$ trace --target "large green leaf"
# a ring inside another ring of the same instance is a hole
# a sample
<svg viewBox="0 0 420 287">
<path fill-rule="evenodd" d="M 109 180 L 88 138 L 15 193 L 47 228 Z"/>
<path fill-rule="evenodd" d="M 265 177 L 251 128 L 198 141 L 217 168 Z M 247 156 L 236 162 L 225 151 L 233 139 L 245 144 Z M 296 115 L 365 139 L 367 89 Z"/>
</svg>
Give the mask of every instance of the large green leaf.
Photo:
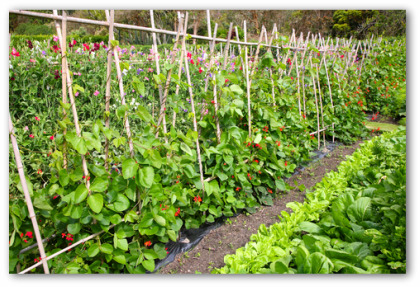
<svg viewBox="0 0 420 287">
<path fill-rule="evenodd" d="M 371 198 L 367 197 L 363 197 L 359 198 L 348 207 L 347 212 L 348 217 L 349 216 L 350 220 L 356 223 L 358 222 L 367 220 L 370 216 L 371 212 Z"/>
<path fill-rule="evenodd" d="M 145 269 L 151 272 L 153 272 L 155 268 L 155 264 L 154 260 L 150 259 L 148 260 L 146 260 L 142 261 L 142 264 Z"/>
<path fill-rule="evenodd" d="M 138 108 L 137 109 L 136 113 L 143 121 L 148 122 L 152 121 L 153 119 L 152 117 L 146 108 L 140 105 L 136 107 Z"/>
<path fill-rule="evenodd" d="M 67 226 L 67 230 L 69 233 L 74 235 L 75 234 L 79 233 L 79 232 L 81 229 L 81 224 L 77 222 L 77 223 L 68 224 Z"/>
<path fill-rule="evenodd" d="M 107 188 L 109 184 L 109 181 L 107 177 L 96 177 L 92 184 L 91 183 L 90 190 L 93 191 L 100 192 L 104 192 Z"/>
<path fill-rule="evenodd" d="M 161 168 L 162 162 L 162 158 L 158 150 L 154 149 L 153 149 L 149 151 L 149 155 L 151 162 L 152 165 L 157 168 Z"/>
<path fill-rule="evenodd" d="M 63 169 L 59 171 L 59 181 L 61 185 L 62 186 L 64 187 L 68 185 L 70 179 L 69 172 L 65 169 Z"/>
<path fill-rule="evenodd" d="M 101 252 L 102 252 L 106 254 L 112 254 L 113 250 L 113 246 L 111 244 L 107 243 L 102 243 L 104 244 L 101 244 L 99 248 Z"/>
<path fill-rule="evenodd" d="M 98 213 L 102 210 L 103 204 L 103 199 L 102 194 L 96 193 L 91 195 L 90 195 L 87 200 L 87 202 L 92 211 L 96 212 L 94 213 Z"/>
<path fill-rule="evenodd" d="M 89 148 L 90 149 L 95 148 L 99 153 L 101 150 L 102 145 L 100 139 L 94 136 L 94 134 L 88 132 L 84 132 L 83 135 L 83 139 L 84 137 L 85 142 Z"/>
<path fill-rule="evenodd" d="M 120 194 L 117 194 L 116 199 L 110 206 L 109 204 L 110 209 L 112 209 L 118 212 L 124 211 L 130 207 L 130 202 L 126 196 L 122 194 L 118 193 Z"/>
<path fill-rule="evenodd" d="M 154 171 L 153 167 L 147 166 L 148 167 L 140 168 L 138 171 L 139 181 L 142 186 L 146 188 L 150 188 L 152 186 L 155 174 Z"/>
<path fill-rule="evenodd" d="M 195 171 L 193 166 L 188 164 L 184 166 L 183 170 L 185 174 L 188 178 L 193 178 L 199 175 L 198 174 L 196 171 Z"/>
<path fill-rule="evenodd" d="M 164 226 L 166 225 L 166 222 L 165 218 L 161 216 L 156 214 L 156 215 L 153 216 L 155 221 L 156 221 L 159 225 Z"/>
<path fill-rule="evenodd" d="M 86 198 L 88 194 L 88 191 L 84 183 L 83 183 L 79 185 L 75 191 L 74 203 L 77 204 L 78 204 L 84 201 Z"/>
<path fill-rule="evenodd" d="M 193 156 L 192 152 L 189 146 L 183 142 L 182 142 L 180 146 L 183 151 L 188 154 L 192 156 Z"/>
<path fill-rule="evenodd" d="M 204 183 L 205 187 L 205 191 L 207 195 L 208 196 L 209 196 L 214 193 L 218 195 L 219 189 L 220 191 L 219 185 L 217 181 L 218 180 L 213 180 L 210 182 L 206 182 Z"/>
<path fill-rule="evenodd" d="M 307 263 L 304 269 L 304 273 L 309 274 L 327 274 L 332 273 L 333 268 L 334 266 L 330 259 L 323 254 L 319 252 L 316 252 L 309 255 Z"/>
<path fill-rule="evenodd" d="M 53 210 L 53 209 L 49 203 L 45 198 L 41 197 L 36 197 L 33 203 L 34 207 L 38 208 L 38 209 L 50 211 Z"/>
<path fill-rule="evenodd" d="M 130 158 L 131 159 L 126 159 L 122 164 L 122 172 L 124 179 L 128 179 L 134 177 L 136 174 L 139 167 L 135 160 Z"/>
<path fill-rule="evenodd" d="M 87 251 L 89 257 L 95 257 L 100 251 L 98 243 L 95 243 L 91 245 Z"/>
</svg>

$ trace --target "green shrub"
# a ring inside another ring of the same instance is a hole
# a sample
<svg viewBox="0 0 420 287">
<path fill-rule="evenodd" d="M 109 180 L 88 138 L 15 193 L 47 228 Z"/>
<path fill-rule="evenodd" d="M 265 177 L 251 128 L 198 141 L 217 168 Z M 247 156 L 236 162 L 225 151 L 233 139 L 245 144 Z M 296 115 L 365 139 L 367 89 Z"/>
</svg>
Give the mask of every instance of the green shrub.
<svg viewBox="0 0 420 287">
<path fill-rule="evenodd" d="M 22 23 L 15 29 L 14 33 L 15 33 L 19 35 L 51 35 L 54 33 L 52 28 L 46 25 L 43 25 L 31 23 Z"/>
</svg>

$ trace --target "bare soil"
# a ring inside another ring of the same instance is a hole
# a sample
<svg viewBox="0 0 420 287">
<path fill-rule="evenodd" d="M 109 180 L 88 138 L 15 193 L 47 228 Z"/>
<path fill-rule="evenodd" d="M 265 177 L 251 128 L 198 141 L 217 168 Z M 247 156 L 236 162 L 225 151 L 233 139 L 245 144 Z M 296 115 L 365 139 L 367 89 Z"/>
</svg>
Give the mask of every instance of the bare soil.
<svg viewBox="0 0 420 287">
<path fill-rule="evenodd" d="M 284 194 L 278 194 L 274 200 L 272 206 L 263 206 L 258 209 L 256 213 L 250 215 L 240 214 L 239 216 L 230 218 L 225 224 L 218 228 L 210 231 L 194 248 L 186 253 L 177 254 L 174 261 L 160 269 L 157 274 L 194 274 L 197 272 L 204 274 L 209 274 L 213 268 L 221 268 L 224 264 L 224 255 L 235 253 L 236 249 L 245 245 L 249 240 L 251 235 L 257 233 L 258 229 L 261 224 L 265 224 L 267 227 L 274 223 L 279 221 L 278 215 L 283 211 L 291 212 L 290 208 L 286 208 L 286 204 L 294 201 L 303 202 L 306 194 L 297 188 Z M 294 181 L 297 181 L 297 186 L 303 184 L 308 191 L 325 176 L 330 171 L 337 170 L 337 166 L 357 149 L 362 141 L 359 141 L 349 146 L 342 145 L 337 147 L 320 160 L 314 162 L 309 166 L 286 180 L 289 185 L 295 186 Z"/>
</svg>

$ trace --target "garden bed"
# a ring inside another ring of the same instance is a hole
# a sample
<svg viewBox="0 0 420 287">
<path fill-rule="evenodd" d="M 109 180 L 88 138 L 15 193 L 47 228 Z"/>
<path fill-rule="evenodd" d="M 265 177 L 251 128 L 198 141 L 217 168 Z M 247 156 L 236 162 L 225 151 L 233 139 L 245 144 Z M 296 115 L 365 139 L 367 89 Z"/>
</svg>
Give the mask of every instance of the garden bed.
<svg viewBox="0 0 420 287">
<path fill-rule="evenodd" d="M 226 221 L 226 223 L 220 227 L 212 230 L 191 250 L 185 253 L 181 253 L 176 256 L 174 261 L 165 266 L 157 272 L 161 274 L 179 274 L 210 273 L 213 268 L 221 268 L 224 264 L 224 256 L 227 254 L 233 254 L 237 248 L 243 246 L 248 242 L 251 235 L 257 232 L 260 225 L 264 224 L 268 226 L 278 221 L 278 214 L 284 210 L 291 212 L 290 208 L 286 208 L 286 203 L 294 201 L 303 202 L 306 194 L 297 188 L 290 191 L 286 194 L 279 194 L 273 201 L 273 205 L 261 207 L 256 213 L 251 215 L 241 214 Z M 333 170 L 345 159 L 347 155 L 351 155 L 359 146 L 362 141 L 358 141 L 353 144 L 348 146 L 344 145 L 339 146 L 327 155 L 291 177 L 286 182 L 290 185 L 304 185 L 306 189 L 310 189 L 323 178 L 326 173 Z"/>
</svg>

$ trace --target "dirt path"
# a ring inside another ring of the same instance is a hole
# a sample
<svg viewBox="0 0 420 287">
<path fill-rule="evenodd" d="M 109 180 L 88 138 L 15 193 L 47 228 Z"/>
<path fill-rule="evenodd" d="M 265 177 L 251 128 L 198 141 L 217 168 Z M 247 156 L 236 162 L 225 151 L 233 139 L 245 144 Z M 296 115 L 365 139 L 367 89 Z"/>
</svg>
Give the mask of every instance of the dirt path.
<svg viewBox="0 0 420 287">
<path fill-rule="evenodd" d="M 286 206 L 287 203 L 293 201 L 303 202 L 306 194 L 297 189 L 290 191 L 286 194 L 278 195 L 273 201 L 273 206 L 268 206 L 260 207 L 255 214 L 249 215 L 242 214 L 229 220 L 222 226 L 209 232 L 196 247 L 186 253 L 182 253 L 177 255 L 174 261 L 162 268 L 158 273 L 161 274 L 193 274 L 197 272 L 204 274 L 210 273 L 213 268 L 221 268 L 224 264 L 224 255 L 235 253 L 236 249 L 243 246 L 248 242 L 251 235 L 257 232 L 259 226 L 264 223 L 267 227 L 278 221 L 278 214 L 284 210 L 291 212 Z M 349 146 L 339 146 L 323 158 L 313 163 L 307 168 L 291 177 L 286 181 L 293 186 L 296 179 L 298 186 L 304 184 L 306 189 L 310 189 L 323 178 L 326 173 L 336 169 L 339 163 L 345 159 L 347 155 L 351 155 L 359 146 L 362 141 L 359 141 Z"/>
</svg>

